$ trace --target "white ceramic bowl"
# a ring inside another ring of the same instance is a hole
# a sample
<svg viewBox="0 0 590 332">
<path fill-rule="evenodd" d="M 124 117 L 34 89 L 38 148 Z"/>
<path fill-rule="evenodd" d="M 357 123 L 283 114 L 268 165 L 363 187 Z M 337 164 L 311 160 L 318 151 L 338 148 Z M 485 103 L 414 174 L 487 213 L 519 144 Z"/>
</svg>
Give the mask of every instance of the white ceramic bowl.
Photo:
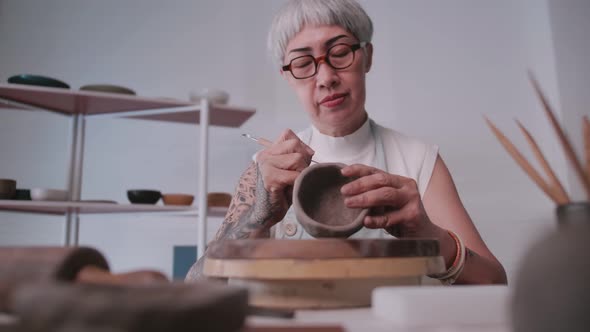
<svg viewBox="0 0 590 332">
<path fill-rule="evenodd" d="M 212 89 L 206 88 L 208 89 L 203 89 L 199 91 L 194 91 L 190 92 L 189 97 L 190 101 L 196 103 L 200 103 L 202 99 L 207 99 L 213 104 L 226 104 L 229 100 L 229 94 L 225 91 L 218 89 Z"/>
<path fill-rule="evenodd" d="M 37 188 L 32 188 L 31 191 L 31 199 L 34 201 L 68 201 L 68 191 L 64 190 L 55 189 Z"/>
</svg>

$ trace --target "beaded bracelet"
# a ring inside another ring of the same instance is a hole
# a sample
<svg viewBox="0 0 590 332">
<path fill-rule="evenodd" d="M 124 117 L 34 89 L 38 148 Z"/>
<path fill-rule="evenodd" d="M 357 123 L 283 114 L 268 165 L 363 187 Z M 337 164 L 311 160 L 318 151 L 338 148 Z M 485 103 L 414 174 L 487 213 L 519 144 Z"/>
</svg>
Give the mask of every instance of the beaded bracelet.
<svg viewBox="0 0 590 332">
<path fill-rule="evenodd" d="M 454 240 L 456 245 L 457 251 L 455 258 L 451 266 L 445 273 L 441 274 L 434 275 L 430 275 L 430 277 L 440 280 L 444 284 L 448 285 L 452 285 L 456 280 L 464 268 L 466 255 L 466 248 L 463 242 L 459 236 L 455 233 L 449 230 L 447 231 Z"/>
</svg>

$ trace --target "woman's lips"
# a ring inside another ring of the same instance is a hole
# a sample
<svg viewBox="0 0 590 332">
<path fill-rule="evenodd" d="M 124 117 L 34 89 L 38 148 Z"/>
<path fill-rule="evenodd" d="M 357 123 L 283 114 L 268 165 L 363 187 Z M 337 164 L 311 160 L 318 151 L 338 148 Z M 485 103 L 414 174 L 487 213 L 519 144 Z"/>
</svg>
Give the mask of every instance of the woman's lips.
<svg viewBox="0 0 590 332">
<path fill-rule="evenodd" d="M 321 105 L 326 107 L 331 108 L 335 107 L 343 103 L 346 97 L 346 94 L 339 94 L 335 95 L 329 96 L 323 99 L 320 103 Z"/>
</svg>

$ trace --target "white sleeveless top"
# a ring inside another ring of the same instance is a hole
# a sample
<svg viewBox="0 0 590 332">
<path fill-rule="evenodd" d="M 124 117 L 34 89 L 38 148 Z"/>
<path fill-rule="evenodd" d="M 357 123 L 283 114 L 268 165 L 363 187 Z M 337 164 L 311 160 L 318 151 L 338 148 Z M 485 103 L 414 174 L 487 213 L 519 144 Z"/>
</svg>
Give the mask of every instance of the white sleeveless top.
<svg viewBox="0 0 590 332">
<path fill-rule="evenodd" d="M 338 162 L 346 164 L 363 164 L 381 169 L 389 173 L 411 178 L 416 180 L 421 197 L 425 194 L 438 154 L 438 146 L 426 144 L 395 131 L 378 125 L 372 120 L 368 119 L 358 130 L 351 134 L 343 137 L 334 137 L 322 134 L 313 126 L 304 131 L 297 134 L 303 142 L 310 146 L 315 152 L 313 159 L 318 162 Z M 309 239 L 313 237 L 304 230 L 297 220 L 292 206 L 282 221 L 276 224 L 271 231 L 276 239 Z M 383 229 L 376 229 L 362 228 L 349 238 L 385 238 L 392 236 Z"/>
</svg>

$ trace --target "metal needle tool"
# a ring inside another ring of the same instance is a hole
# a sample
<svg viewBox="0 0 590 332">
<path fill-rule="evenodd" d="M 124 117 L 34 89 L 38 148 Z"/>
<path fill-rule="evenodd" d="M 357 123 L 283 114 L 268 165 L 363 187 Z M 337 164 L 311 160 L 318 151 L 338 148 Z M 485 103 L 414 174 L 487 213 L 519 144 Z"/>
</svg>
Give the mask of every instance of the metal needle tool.
<svg viewBox="0 0 590 332">
<path fill-rule="evenodd" d="M 272 145 L 273 143 L 270 141 L 264 138 L 257 137 L 246 133 L 243 133 L 242 136 L 254 141 L 263 146 L 268 147 Z M 311 162 L 317 164 L 318 162 L 311 159 Z"/>
</svg>

